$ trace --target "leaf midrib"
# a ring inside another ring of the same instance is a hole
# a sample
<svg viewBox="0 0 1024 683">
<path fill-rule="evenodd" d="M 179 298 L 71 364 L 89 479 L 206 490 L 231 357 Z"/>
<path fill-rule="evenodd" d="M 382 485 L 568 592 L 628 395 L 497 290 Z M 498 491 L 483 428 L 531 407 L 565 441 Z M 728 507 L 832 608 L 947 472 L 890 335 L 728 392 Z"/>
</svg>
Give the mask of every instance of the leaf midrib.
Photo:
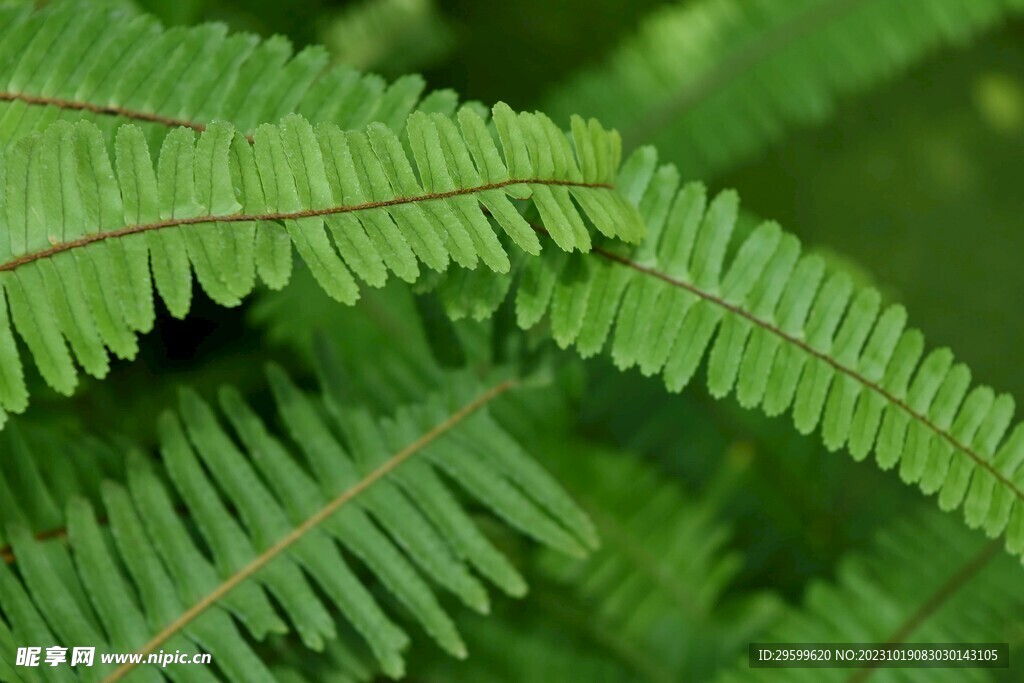
<svg viewBox="0 0 1024 683">
<path fill-rule="evenodd" d="M 443 421 L 391 456 L 352 487 L 348 488 L 239 570 L 226 579 L 213 590 L 195 603 L 138 649 L 134 653 L 142 655 L 141 659 L 155 651 L 165 642 L 177 634 L 236 587 L 251 577 L 314 529 L 378 481 L 393 472 L 397 467 L 491 401 L 519 385 L 516 379 L 508 379 L 490 388 L 451 414 Z M 104 679 L 102 683 L 115 683 L 132 671 L 137 664 L 129 662 L 121 665 Z"/>
<path fill-rule="evenodd" d="M 796 347 L 808 355 L 827 364 L 837 372 L 848 377 L 903 411 L 912 419 L 931 431 L 952 446 L 955 452 L 964 453 L 1005 487 L 1019 500 L 1024 502 L 1024 491 L 1011 480 L 993 467 L 991 463 L 973 448 L 961 442 L 948 431 L 940 426 L 880 385 L 825 353 L 814 348 L 804 341 L 786 332 L 772 323 L 757 316 L 747 310 L 693 284 L 675 278 L 652 267 L 642 265 L 625 256 L 599 246 L 594 246 L 590 253 L 659 280 L 671 286 L 682 289 L 713 305 L 742 318 L 757 327 Z M 530 221 L 531 227 L 540 234 L 548 235 L 548 231 L 540 225 Z"/>
<path fill-rule="evenodd" d="M 892 645 L 903 643 L 921 626 L 973 579 L 984 570 L 999 553 L 999 542 L 994 540 L 985 544 L 962 565 L 920 603 L 917 608 L 900 623 L 883 642 Z M 867 666 L 853 672 L 846 683 L 865 683 L 878 669 L 874 666 Z"/>
<path fill-rule="evenodd" d="M 42 259 L 50 258 L 60 253 L 82 248 L 98 242 L 157 230 L 203 224 L 295 220 L 371 210 L 381 208 L 446 199 L 459 196 L 476 194 L 522 184 L 571 187 L 585 189 L 615 189 L 613 184 L 538 178 L 509 179 L 509 180 L 447 191 L 355 204 L 286 212 L 242 213 L 219 215 L 204 215 L 186 218 L 172 218 L 150 223 L 128 225 L 117 229 L 87 234 L 79 238 L 55 244 L 45 249 L 24 254 L 0 264 L 0 273 L 10 271 Z"/>
<path fill-rule="evenodd" d="M 1016 496 L 1019 500 L 1024 501 L 1024 492 L 1016 484 L 993 467 L 989 461 L 971 447 L 961 442 L 949 432 L 912 407 L 904 400 L 891 393 L 880 384 L 869 379 L 854 369 L 843 364 L 829 355 L 814 348 L 806 342 L 788 333 L 766 320 L 760 318 L 743 308 L 692 284 L 672 277 L 656 269 L 639 264 L 626 257 L 595 245 L 592 252 L 604 258 L 681 289 L 746 320 L 752 324 L 780 338 L 785 342 L 796 347 L 808 355 L 827 364 L 837 372 L 843 374 L 879 395 L 886 401 L 904 411 L 912 419 L 928 429 L 959 452 L 964 453 Z"/>
<path fill-rule="evenodd" d="M 0 101 L 13 102 L 19 101 L 33 106 L 52 106 L 60 109 L 72 111 L 83 111 L 101 115 L 120 117 L 136 121 L 160 124 L 170 128 L 185 127 L 202 133 L 206 127 L 204 123 L 157 114 L 153 112 L 140 111 L 112 105 L 99 105 L 88 101 L 67 99 L 16 92 L 2 91 L 0 95 Z"/>
<path fill-rule="evenodd" d="M 746 71 L 774 53 L 784 49 L 801 37 L 813 31 L 818 25 L 841 17 L 858 5 L 872 0 L 832 0 L 826 4 L 815 6 L 768 31 L 736 53 L 719 62 L 702 76 L 684 85 L 675 96 L 655 107 L 639 121 L 623 132 L 624 139 L 633 139 L 639 131 L 648 136 L 652 130 L 660 129 L 682 112 L 710 96 L 719 88 L 742 75 Z M 170 128 L 186 127 L 201 133 L 207 126 L 202 122 L 114 105 L 102 105 L 87 101 L 8 91 L 1 91 L 0 101 L 18 101 L 35 106 L 52 106 L 63 110 L 81 111 L 162 125 Z"/>
</svg>

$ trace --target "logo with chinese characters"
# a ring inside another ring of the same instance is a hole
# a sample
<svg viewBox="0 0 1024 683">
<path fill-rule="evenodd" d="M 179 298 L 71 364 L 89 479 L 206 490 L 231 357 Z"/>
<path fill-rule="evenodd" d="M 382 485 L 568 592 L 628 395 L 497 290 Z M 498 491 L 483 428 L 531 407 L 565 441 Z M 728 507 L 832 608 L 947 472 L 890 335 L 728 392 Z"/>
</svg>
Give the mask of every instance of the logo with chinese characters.
<svg viewBox="0 0 1024 683">
<path fill-rule="evenodd" d="M 69 648 L 57 646 L 52 646 L 47 648 L 37 647 L 18 647 L 16 658 L 16 666 L 23 667 L 37 667 L 41 665 L 55 667 L 62 664 L 68 663 L 72 666 L 93 666 L 95 655 L 95 647 L 74 647 L 70 649 L 70 663 L 69 659 Z"/>
</svg>

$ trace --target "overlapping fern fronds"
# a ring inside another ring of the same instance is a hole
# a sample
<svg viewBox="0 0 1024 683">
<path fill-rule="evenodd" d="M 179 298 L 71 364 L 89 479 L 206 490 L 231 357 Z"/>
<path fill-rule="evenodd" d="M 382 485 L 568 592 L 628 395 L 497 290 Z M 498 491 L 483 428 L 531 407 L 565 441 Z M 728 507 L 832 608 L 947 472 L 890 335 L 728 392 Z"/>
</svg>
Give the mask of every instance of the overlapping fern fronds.
<svg viewBox="0 0 1024 683">
<path fill-rule="evenodd" d="M 740 404 L 777 415 L 791 410 L 797 430 L 806 434 L 820 428 L 825 445 L 832 451 L 846 446 L 858 461 L 874 451 L 882 469 L 898 466 L 901 478 L 938 497 L 942 509 L 964 508 L 966 522 L 995 536 L 1005 532 L 1008 551 L 1024 556 L 1024 425 L 1010 430 L 1015 400 L 986 386 L 971 387 L 971 371 L 946 348 L 925 353 L 923 334 L 907 327 L 907 313 L 901 305 L 882 306 L 881 295 L 873 288 L 856 289 L 845 273 L 827 273 L 821 256 L 802 254 L 798 239 L 773 223 L 763 223 L 737 244 L 731 244 L 738 208 L 736 193 L 724 192 L 709 202 L 701 184 L 680 185 L 679 172 L 672 165 L 658 167 L 653 149 L 638 150 L 625 164 L 617 184 L 639 205 L 648 227 L 645 242 L 633 250 L 622 244 L 600 245 L 587 255 L 574 256 L 553 252 L 522 261 L 514 297 L 518 325 L 528 329 L 545 320 L 559 346 L 573 346 L 585 357 L 599 353 L 610 340 L 611 357 L 620 369 L 636 367 L 646 375 L 661 374 L 669 391 L 680 391 L 691 382 L 706 356 L 708 388 L 718 398 L 735 391 Z M 508 277 L 496 282 L 490 274 L 463 272 L 441 283 L 439 290 L 455 315 L 486 316 L 495 310 L 510 289 Z"/>
<path fill-rule="evenodd" d="M 801 607 L 791 607 L 779 624 L 758 637 L 759 641 L 775 643 L 825 642 L 906 643 L 1009 642 L 1020 625 L 1024 602 L 1020 590 L 1020 569 L 992 543 L 965 529 L 948 516 L 932 509 L 905 517 L 879 533 L 871 550 L 851 555 L 838 565 L 835 580 L 815 582 L 808 588 Z M 1003 671 L 965 668 L 877 669 L 750 669 L 745 656 L 734 668 L 713 679 L 721 683 L 738 683 L 742 681 L 844 681 L 851 683 L 869 680 L 883 682 L 983 681 L 1002 680 Z"/>
<path fill-rule="evenodd" d="M 302 116 L 288 115 L 279 126 L 259 126 L 251 144 L 228 124 L 211 124 L 200 135 L 181 127 L 165 136 L 155 168 L 142 132 L 132 124 L 119 129 L 112 161 L 95 126 L 86 122 L 57 124 L 12 146 L 0 165 L 4 179 L 0 208 L 0 284 L 10 309 L 0 307 L 0 410 L 21 411 L 28 402 L 12 331 L 16 328 L 35 358 L 44 378 L 61 393 L 72 392 L 77 374 L 67 346 L 87 372 L 100 377 L 107 373 L 107 347 L 122 358 L 135 354 L 135 332 L 149 330 L 154 318 L 153 286 L 174 315 L 183 316 L 190 306 L 192 270 L 209 297 L 224 305 L 235 305 L 254 288 L 257 277 L 271 287 L 281 287 L 289 277 L 293 245 L 324 289 L 335 299 L 352 304 L 358 296 L 356 276 L 372 286 L 383 286 L 389 271 L 410 283 L 420 277 L 420 263 L 440 272 L 452 261 L 471 269 L 481 262 L 498 273 L 509 270 L 508 256 L 496 228 L 527 253 L 538 253 L 540 241 L 510 199 L 528 199 L 538 208 L 560 248 L 588 250 L 591 224 L 606 235 L 637 241 L 643 230 L 637 213 L 613 188 L 620 152 L 618 135 L 576 118 L 569 136 L 542 114 L 517 114 L 501 104 L 493 109 L 500 151 L 484 119 L 472 106 L 461 109 L 456 122 L 442 115 L 412 114 L 404 131 L 413 155 L 411 161 L 397 134 L 383 124 L 373 124 L 364 132 L 345 132 L 330 123 L 313 128 Z"/>
<path fill-rule="evenodd" d="M 598 117 L 622 130 L 628 146 L 653 143 L 680 168 L 684 178 L 706 180 L 779 138 L 788 127 L 819 121 L 829 114 L 840 97 L 865 89 L 913 65 L 945 43 L 960 43 L 1024 9 L 1021 0 L 792 0 L 753 2 L 745 0 L 698 0 L 657 11 L 604 63 L 559 86 L 546 102 L 546 111 L 555 115 L 578 113 Z"/>
<path fill-rule="evenodd" d="M 74 478 L 71 490 L 50 482 L 38 469 L 36 453 L 4 471 L 0 484 L 7 491 L 17 482 L 18 495 L 4 498 L 2 525 L 12 567 L 0 567 L 0 634 L 19 643 L 89 643 L 110 651 L 195 650 L 210 652 L 228 679 L 238 681 L 274 680 L 242 633 L 258 640 L 293 628 L 308 647 L 319 649 L 335 635 L 334 610 L 362 636 L 387 674 L 400 676 L 408 635 L 374 598 L 351 560 L 363 566 L 445 650 L 464 656 L 464 643 L 431 587 L 437 585 L 478 611 L 488 611 L 488 595 L 474 571 L 511 595 L 523 595 L 524 580 L 478 528 L 451 484 L 525 534 L 573 554 L 585 553 L 597 543 L 589 519 L 487 414 L 487 405 L 514 384 L 509 379 L 489 387 L 463 374 L 449 376 L 440 394 L 381 420 L 357 404 L 305 394 L 278 368 L 268 374 L 283 432 L 272 429 L 230 388 L 221 392 L 218 411 L 193 392 L 182 393 L 179 410 L 165 414 L 159 423 L 161 464 L 132 449 L 124 458 L 124 482 Z M 92 676 L 125 674 L 96 667 L 83 671 Z M 66 524 L 67 548 L 51 530 Z M 24 444 L 15 431 L 2 438 Z M 206 669 L 194 675 L 213 681 Z"/>
<path fill-rule="evenodd" d="M 709 200 L 703 187 L 679 179 L 756 147 L 787 122 L 817 115 L 839 94 L 921 54 L 937 42 L 988 25 L 1021 0 L 913 0 L 910 19 L 879 0 L 801 0 L 730 17 L 737 4 L 697 5 L 722 24 L 700 49 L 719 66 L 678 75 L 675 64 L 653 66 L 687 92 L 627 121 L 645 134 L 693 104 L 682 143 L 666 132 L 662 139 L 694 166 L 659 166 L 651 148 L 643 148 L 620 169 L 621 140 L 595 122 L 573 118 L 569 134 L 548 117 L 495 106 L 492 117 L 445 91 L 421 100 L 421 80 L 383 81 L 327 67 L 316 48 L 292 57 L 285 42 L 228 34 L 220 26 L 164 30 L 148 19 L 63 1 L 39 12 L 0 11 L 0 420 L 27 405 L 20 346 L 27 347 L 47 382 L 64 394 L 75 388 L 78 364 L 97 377 L 108 372 L 108 355 L 134 356 L 137 334 L 153 326 L 156 290 L 174 316 L 190 309 L 193 276 L 216 303 L 235 306 L 261 281 L 274 289 L 288 281 L 295 248 L 322 290 L 347 305 L 359 297 L 358 280 L 379 288 L 392 276 L 436 289 L 455 318 L 489 316 L 515 287 L 509 310 L 524 329 L 546 324 L 557 342 L 590 357 L 609 345 L 616 365 L 663 377 L 671 391 L 682 390 L 706 362 L 710 391 L 776 415 L 791 410 L 799 432 L 821 431 L 825 444 L 894 468 L 949 509 L 963 507 L 968 521 L 1024 555 L 1024 427 L 1011 430 L 1013 400 L 971 383 L 970 372 L 945 349 L 927 353 L 904 310 L 829 268 L 773 223 L 734 240 L 738 199 L 730 192 Z M 342 371 L 326 364 L 321 397 L 303 391 L 279 369 L 269 372 L 277 429 L 229 388 L 215 408 L 189 391 L 159 425 L 160 460 L 122 445 L 60 444 L 80 458 L 75 467 L 53 467 L 36 437 L 8 431 L 0 451 L 0 650 L 27 644 L 88 643 L 109 651 L 197 650 L 212 652 L 217 668 L 167 673 L 192 680 L 274 681 L 263 644 L 288 630 L 316 650 L 346 627 L 359 634 L 386 675 L 401 676 L 409 637 L 397 614 L 412 618 L 450 654 L 464 655 L 462 638 L 435 592 L 439 588 L 481 613 L 490 608 L 483 578 L 516 597 L 526 582 L 478 525 L 463 498 L 565 555 L 584 555 L 596 546 L 596 532 L 587 517 L 485 408 L 516 383 L 417 370 L 412 355 L 386 367 L 408 372 L 395 397 L 441 381 L 443 392 L 383 417 L 348 392 Z M 722 556 L 718 520 L 683 504 L 674 489 L 621 459 L 584 485 L 626 521 L 626 541 L 588 562 L 541 564 L 557 594 L 594 607 L 586 625 L 607 629 L 627 667 L 657 680 L 695 669 L 667 657 L 676 639 L 698 632 L 735 564 Z M 918 545 L 903 540 L 881 566 L 897 566 L 911 548 L 936 570 L 927 548 L 960 541 L 927 519 L 910 523 Z M 918 586 L 876 577 L 893 614 L 915 588 L 945 585 L 929 570 Z M 127 667 L 54 674 L 158 679 L 158 672 Z M 848 61 L 817 59 L 821 39 L 849 47 Z M 846 573 L 849 595 L 861 598 L 867 569 Z M 352 360 L 364 363 L 374 343 L 362 340 Z M 857 625 L 881 631 L 894 624 L 870 617 Z M 847 41 L 867 30 L 869 55 Z M 634 537 L 660 553 L 652 559 L 630 544 Z M 987 547 L 983 559 L 1020 571 Z M 19 675 L 0 657 L 0 679 Z M 1008 602 L 981 615 L 1003 619 Z M 744 88 L 764 98 L 739 101 Z"/>
</svg>

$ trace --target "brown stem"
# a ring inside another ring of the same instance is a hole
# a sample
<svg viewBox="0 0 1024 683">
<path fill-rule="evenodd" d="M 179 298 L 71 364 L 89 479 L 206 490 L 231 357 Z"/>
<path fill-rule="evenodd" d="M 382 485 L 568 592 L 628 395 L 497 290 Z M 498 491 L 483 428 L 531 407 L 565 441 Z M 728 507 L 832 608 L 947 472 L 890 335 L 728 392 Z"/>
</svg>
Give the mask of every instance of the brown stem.
<svg viewBox="0 0 1024 683">
<path fill-rule="evenodd" d="M 958 451 L 965 454 L 1016 496 L 1019 500 L 1024 501 L 1024 492 L 1009 479 L 993 467 L 991 463 L 975 450 L 962 443 L 947 431 L 876 382 L 870 380 L 855 370 L 842 364 L 825 353 L 818 351 L 802 340 L 789 334 L 767 321 L 761 319 L 746 310 L 692 284 L 674 278 L 653 268 L 641 265 L 626 257 L 600 247 L 593 247 L 592 252 L 606 259 L 660 280 L 670 285 L 684 290 L 737 316 L 791 344 L 810 356 L 827 364 L 837 372 L 851 378 L 905 412 L 914 420 L 920 423 Z"/>
<path fill-rule="evenodd" d="M 18 101 L 37 106 L 51 106 L 61 109 L 75 111 L 84 111 L 96 114 L 121 117 L 137 121 L 155 123 L 169 127 L 187 127 L 199 132 L 205 131 L 205 124 L 188 120 L 162 116 L 155 113 L 138 111 L 111 105 L 99 105 L 88 102 L 10 92 L 0 92 L 0 101 L 14 102 Z"/>
<path fill-rule="evenodd" d="M 968 582 L 977 575 L 1000 550 L 998 539 L 987 543 L 956 572 L 921 604 L 913 613 L 908 616 L 884 642 L 890 644 L 902 643 L 908 638 L 929 618 Z M 847 683 L 865 683 L 876 669 L 874 665 L 869 665 L 852 673 Z"/>
<path fill-rule="evenodd" d="M 815 349 L 802 340 L 791 335 L 767 321 L 761 319 L 746 310 L 692 284 L 674 278 L 654 268 L 641 265 L 624 256 L 599 246 L 593 246 L 591 253 L 686 291 L 737 316 L 793 345 L 812 357 L 825 363 L 839 373 L 849 377 L 880 396 L 906 413 L 948 443 L 956 450 L 964 453 L 1015 495 L 1019 500 L 1024 501 L 1024 492 L 973 449 L 963 443 L 877 383 L 870 380 L 852 368 L 845 366 L 826 354 Z M 548 234 L 544 227 L 534 223 L 529 224 L 540 234 Z"/>
<path fill-rule="evenodd" d="M 151 223 L 131 225 L 105 232 L 92 233 L 73 240 L 54 244 L 48 248 L 25 254 L 0 264 L 0 272 L 11 271 L 26 264 L 64 252 L 84 247 L 94 243 L 161 229 L 210 223 L 225 223 L 291 220 L 348 213 L 448 198 L 499 189 L 518 184 L 527 184 L 602 189 L 613 189 L 612 185 L 604 183 L 589 183 L 548 179 L 510 179 L 510 180 L 454 190 L 359 204 L 286 212 L 273 212 L 258 214 L 231 214 L 219 216 L 206 215 L 187 218 L 173 218 Z"/>
</svg>

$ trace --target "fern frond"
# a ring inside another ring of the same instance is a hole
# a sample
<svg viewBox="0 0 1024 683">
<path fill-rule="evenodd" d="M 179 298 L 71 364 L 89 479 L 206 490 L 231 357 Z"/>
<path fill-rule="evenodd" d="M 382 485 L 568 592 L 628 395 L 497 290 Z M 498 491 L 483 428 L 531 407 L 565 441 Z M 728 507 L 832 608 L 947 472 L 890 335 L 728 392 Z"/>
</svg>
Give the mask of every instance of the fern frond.
<svg viewBox="0 0 1024 683">
<path fill-rule="evenodd" d="M 269 381 L 285 434 L 277 434 L 230 388 L 221 392 L 219 413 L 194 393 L 183 392 L 178 412 L 164 414 L 159 424 L 161 460 L 159 466 L 136 451 L 128 453 L 126 483 L 102 482 L 98 496 L 72 494 L 64 512 L 55 505 L 45 518 L 22 511 L 13 497 L 3 511 L 14 568 L 0 567 L 0 622 L 20 642 L 87 642 L 114 651 L 205 650 L 233 680 L 273 680 L 236 625 L 258 640 L 292 626 L 309 648 L 320 649 L 336 632 L 331 612 L 336 609 L 362 636 L 388 675 L 401 675 L 408 636 L 385 612 L 349 563 L 354 556 L 443 648 L 457 656 L 465 655 L 463 642 L 427 580 L 481 612 L 488 611 L 489 599 L 474 570 L 511 595 L 524 594 L 523 578 L 484 536 L 451 489 L 451 482 L 514 528 L 572 554 L 584 554 L 597 543 L 591 524 L 547 474 L 538 468 L 487 414 L 487 405 L 515 384 L 509 379 L 487 389 L 465 375 L 450 376 L 443 393 L 380 421 L 360 407 L 317 398 L 300 391 L 282 371 L 271 368 Z M 56 501 L 38 471 L 35 456 L 18 465 L 35 482 L 25 501 Z M 39 539 L 31 533 L 54 523 L 56 515 L 67 521 L 67 545 Z M 104 672 L 112 682 L 132 670 L 132 666 Z M 53 634 L 39 630 L 51 623 Z"/>
<path fill-rule="evenodd" d="M 802 607 L 792 607 L 778 625 L 757 638 L 763 642 L 789 643 L 808 642 L 918 642 L 941 643 L 964 642 L 1008 642 L 1013 624 L 1019 625 L 1024 603 L 1019 568 L 991 542 L 987 542 L 938 511 L 930 510 L 901 519 L 879 534 L 872 550 L 846 558 L 839 566 L 834 582 L 817 581 L 808 588 Z M 985 669 L 751 669 L 745 658 L 732 669 L 714 680 L 720 683 L 737 683 L 741 681 L 865 681 L 871 673 L 871 681 L 988 681 L 996 679 Z"/>
<path fill-rule="evenodd" d="M 659 10 L 603 64 L 558 87 L 544 106 L 552 114 L 580 113 L 598 117 L 622 130 L 628 150 L 638 144 L 655 144 L 681 170 L 685 179 L 706 180 L 781 137 L 787 128 L 820 121 L 830 114 L 839 98 L 865 90 L 922 60 L 946 43 L 963 43 L 974 35 L 1024 11 L 1021 0 L 903 0 L 793 0 L 755 3 L 742 0 L 702 0 Z"/>
<path fill-rule="evenodd" d="M 731 531 L 720 519 L 719 499 L 711 497 L 694 498 L 657 468 L 625 453 L 578 446 L 567 450 L 565 457 L 553 457 L 552 469 L 592 518 L 604 543 L 588 558 L 567 560 L 542 552 L 541 573 L 577 602 L 579 609 L 602 632 L 613 635 L 618 645 L 614 648 L 626 662 L 649 662 L 646 673 L 651 680 L 675 680 L 703 680 L 718 658 L 731 658 L 741 646 L 739 637 L 726 637 L 716 629 L 715 612 L 721 605 L 722 594 L 735 577 L 742 563 L 740 555 L 729 547 Z M 714 482 L 707 483 L 705 490 L 719 490 Z M 737 618 L 732 627 L 739 632 L 742 620 Z M 727 463 L 717 475 L 726 476 Z"/>
<path fill-rule="evenodd" d="M 734 192 L 724 192 L 709 202 L 703 186 L 690 183 L 679 190 L 679 173 L 673 165 L 658 167 L 654 150 L 640 149 L 626 162 L 617 184 L 640 207 L 647 224 L 647 240 L 632 252 L 623 245 L 597 246 L 585 257 L 553 252 L 521 261 L 514 307 L 520 327 L 531 328 L 547 317 L 551 334 L 561 347 L 573 345 L 584 358 L 600 352 L 610 337 L 611 357 L 621 370 L 636 366 L 645 375 L 661 374 L 669 391 L 679 392 L 692 380 L 705 356 L 710 394 L 722 398 L 734 390 L 741 405 L 762 408 L 769 416 L 791 411 L 797 431 L 808 434 L 820 428 L 825 446 L 834 451 L 845 446 L 858 461 L 873 451 L 883 470 L 899 465 L 901 478 L 936 496 L 944 510 L 963 507 L 967 523 L 995 537 L 1005 531 L 1008 551 L 1024 556 L 1024 425 L 1019 425 L 1006 437 L 1014 412 L 1014 399 L 984 386 L 970 387 L 971 371 L 944 348 L 925 354 L 923 334 L 907 327 L 907 313 L 900 304 L 884 308 L 875 288 L 856 289 L 845 273 L 827 273 L 821 256 L 801 254 L 799 241 L 772 222 L 761 224 L 739 243 L 731 244 L 739 204 Z M 488 287 L 486 273 L 463 274 L 438 288 L 456 315 L 491 313 L 504 298 L 510 286 Z"/>
<path fill-rule="evenodd" d="M 539 239 L 509 198 L 532 201 L 562 249 L 590 249 L 590 224 L 607 235 L 637 241 L 643 230 L 637 213 L 613 188 L 621 148 L 617 134 L 574 118 L 570 137 L 542 114 L 516 114 L 503 104 L 493 108 L 501 151 L 475 108 L 462 108 L 457 125 L 444 115 L 418 112 L 409 117 L 404 133 L 413 152 L 411 161 L 397 135 L 382 124 L 371 124 L 366 133 L 346 132 L 329 123 L 314 128 L 300 115 L 288 115 L 279 126 L 261 125 L 251 145 L 226 124 L 211 124 L 197 139 L 191 130 L 178 128 L 165 138 L 155 169 L 142 132 L 132 124 L 118 129 L 114 162 L 107 155 L 98 129 L 90 123 L 59 123 L 16 144 L 2 159 L 3 190 L 0 204 L 0 286 L 11 311 L 0 305 L 0 410 L 20 412 L 28 401 L 12 330 L 20 333 L 48 383 L 62 393 L 71 393 L 77 381 L 72 352 L 87 373 L 102 377 L 107 371 L 107 347 L 122 358 L 134 355 L 136 332 L 150 329 L 154 315 L 152 292 L 154 286 L 174 316 L 183 316 L 190 306 L 192 270 L 203 289 L 219 304 L 234 306 L 253 289 L 257 276 L 271 287 L 281 287 L 289 277 L 293 244 L 322 287 L 335 299 L 350 304 L 359 296 L 356 276 L 374 287 L 383 285 L 390 271 L 410 283 L 420 276 L 419 262 L 440 272 L 452 260 L 469 269 L 481 262 L 498 272 L 508 271 L 510 261 L 494 225 L 527 253 L 539 252 Z"/>
<path fill-rule="evenodd" d="M 454 682 L 485 680 L 532 681 L 591 680 L 609 683 L 707 680 L 719 664 L 732 661 L 745 647 L 751 636 L 777 616 L 779 600 L 759 596 L 727 603 L 722 594 L 737 572 L 740 558 L 729 546 L 730 531 L 720 519 L 719 499 L 689 495 L 657 469 L 625 452 L 559 439 L 560 448 L 546 449 L 554 472 L 591 516 L 602 538 L 602 547 L 585 559 L 563 560 L 541 549 L 531 573 L 532 594 L 497 619 L 464 618 L 474 626 L 465 628 L 473 655 L 465 662 L 440 661 L 420 673 L 425 680 Z M 727 610 L 730 616 L 727 629 L 720 616 Z"/>
<path fill-rule="evenodd" d="M 584 601 L 596 606 L 596 616 L 618 624 L 617 630 L 630 637 L 653 629 L 665 609 L 694 620 L 708 615 L 717 599 L 739 569 L 741 558 L 727 548 L 730 532 L 718 517 L 718 499 L 694 500 L 663 472 L 634 456 L 576 443 L 549 458 L 550 466 L 594 521 L 604 542 L 601 548 L 587 558 L 568 560 L 545 553 L 541 563 L 549 578 L 568 587 Z"/>
<path fill-rule="evenodd" d="M 228 121 L 244 135 L 251 135 L 260 124 L 274 122 L 295 112 L 313 121 L 334 123 L 344 130 L 361 129 L 374 120 L 397 130 L 414 109 L 455 106 L 452 92 L 440 92 L 422 101 L 424 82 L 417 76 L 406 76 L 389 85 L 379 76 L 363 75 L 346 66 L 329 67 L 329 55 L 323 47 L 309 47 L 294 55 L 289 41 L 279 35 L 263 41 L 250 34 L 230 34 L 222 23 L 166 30 L 152 17 L 80 0 L 59 0 L 36 12 L 30 6 L 0 8 L 0 144 L 5 146 L 60 119 L 95 121 L 111 142 L 118 126 L 131 121 L 143 128 L 151 145 L 159 145 L 167 133 L 180 125 L 200 132 L 213 121 Z"/>
</svg>

